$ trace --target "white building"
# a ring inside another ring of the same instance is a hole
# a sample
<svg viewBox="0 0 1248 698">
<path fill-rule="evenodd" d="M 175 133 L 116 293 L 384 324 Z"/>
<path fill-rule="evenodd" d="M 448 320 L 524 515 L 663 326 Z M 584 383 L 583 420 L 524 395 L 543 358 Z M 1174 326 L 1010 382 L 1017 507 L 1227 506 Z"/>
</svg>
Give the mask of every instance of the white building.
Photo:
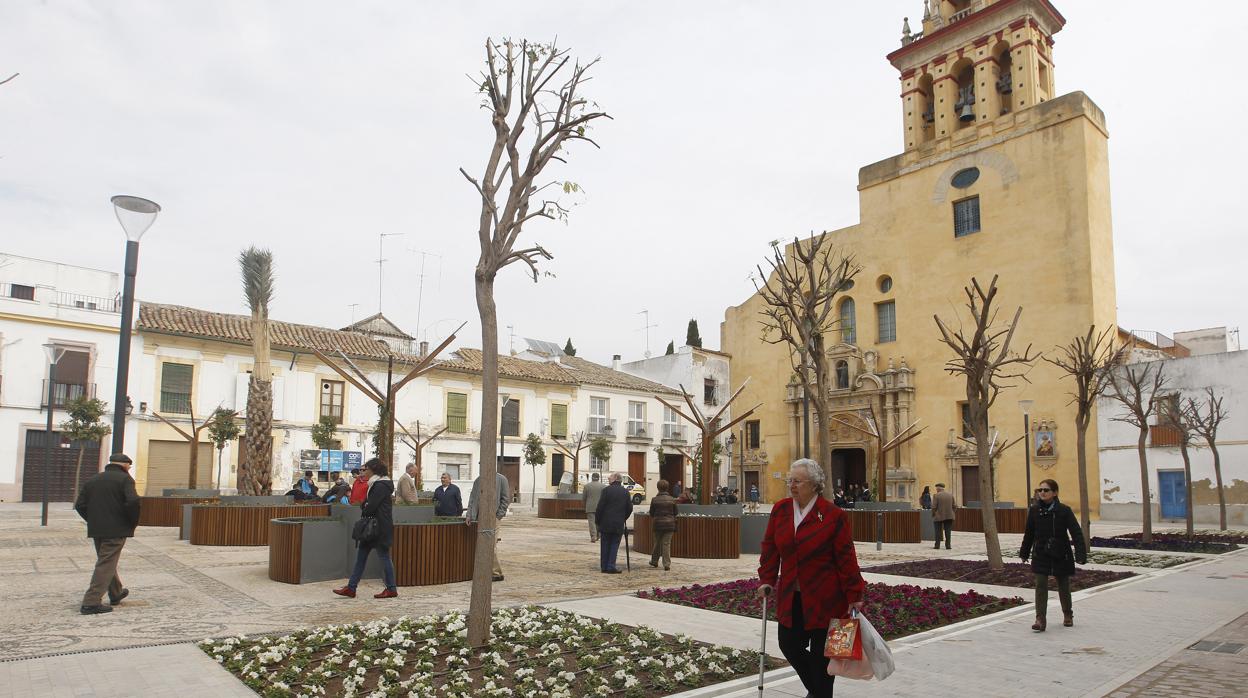
<svg viewBox="0 0 1248 698">
<path fill-rule="evenodd" d="M 48 360 L 42 345 L 52 343 L 65 351 L 58 364 L 53 399 L 53 463 L 48 485 L 50 501 L 73 501 L 78 446 L 64 443 L 57 432 L 60 423 L 69 417 L 62 408 L 70 399 L 83 395 L 95 396 L 109 403 L 110 411 L 101 420 L 111 424 L 120 322 L 120 281 L 117 273 L 10 255 L 0 255 L 0 501 L 41 500 L 46 419 Z M 99 470 L 106 460 L 109 438 L 102 444 L 84 444 L 82 480 Z M 128 434 L 127 443 L 133 443 L 133 434 Z"/>
<path fill-rule="evenodd" d="M 1236 351 L 1191 356 L 1131 365 L 1135 370 L 1144 365 L 1162 368 L 1167 381 L 1166 393 L 1154 399 L 1171 397 L 1205 399 L 1205 388 L 1212 387 L 1223 400 L 1223 408 L 1230 414 L 1220 427 L 1217 440 L 1228 511 L 1228 521 L 1235 525 L 1248 525 L 1248 351 Z M 1101 498 L 1101 516 L 1107 519 L 1139 519 L 1142 499 L 1137 443 L 1138 428 L 1116 420 L 1126 414 L 1125 406 L 1106 395 L 1097 404 L 1097 419 L 1101 482 L 1097 488 Z M 1153 520 L 1180 520 L 1184 518 L 1185 504 L 1184 471 L 1176 433 L 1154 416 L 1151 421 L 1147 455 Z M 1218 503 L 1212 456 L 1203 439 L 1197 437 L 1189 448 L 1191 462 L 1195 521 L 1202 525 L 1216 524 L 1219 520 Z"/>
</svg>

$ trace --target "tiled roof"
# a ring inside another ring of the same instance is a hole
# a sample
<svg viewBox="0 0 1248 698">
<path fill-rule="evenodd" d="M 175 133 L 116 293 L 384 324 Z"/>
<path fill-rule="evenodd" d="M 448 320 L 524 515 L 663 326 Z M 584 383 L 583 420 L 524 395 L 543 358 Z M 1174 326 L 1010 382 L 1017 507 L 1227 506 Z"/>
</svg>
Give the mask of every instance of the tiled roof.
<svg viewBox="0 0 1248 698">
<path fill-rule="evenodd" d="M 615 388 L 652 393 L 679 395 L 679 390 L 642 378 L 606 367 L 574 356 L 561 357 L 562 365 L 573 377 L 576 382 Z"/>
<path fill-rule="evenodd" d="M 141 302 L 136 327 L 141 332 L 152 332 L 230 341 L 248 344 L 252 341 L 250 316 L 220 313 L 181 306 Z M 330 353 L 340 351 L 351 356 L 375 359 L 384 359 L 391 354 L 382 342 L 355 332 L 347 332 L 313 326 L 270 320 L 271 342 L 275 348 L 311 350 L 315 349 Z M 412 362 L 416 357 L 396 356 L 400 360 Z"/>
<path fill-rule="evenodd" d="M 576 385 L 576 380 L 558 364 L 526 360 L 508 356 L 499 355 L 499 373 L 502 377 Z M 471 373 L 480 374 L 482 370 L 483 355 L 481 350 L 473 348 L 461 348 L 452 353 L 452 358 L 437 362 L 436 368 Z"/>
<path fill-rule="evenodd" d="M 379 335 L 409 340 L 415 339 L 404 332 L 380 312 L 358 321 L 341 329 L 344 331 L 355 332 L 373 335 Z"/>
</svg>

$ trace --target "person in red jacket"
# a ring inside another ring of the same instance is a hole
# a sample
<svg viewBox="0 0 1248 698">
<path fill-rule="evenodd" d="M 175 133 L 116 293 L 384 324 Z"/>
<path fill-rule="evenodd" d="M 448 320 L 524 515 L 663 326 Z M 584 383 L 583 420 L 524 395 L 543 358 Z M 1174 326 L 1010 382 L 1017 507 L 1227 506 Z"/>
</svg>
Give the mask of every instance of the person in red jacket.
<svg viewBox="0 0 1248 698">
<path fill-rule="evenodd" d="M 865 583 L 857 562 L 850 523 L 845 512 L 821 496 L 825 486 L 825 473 L 814 460 L 800 458 L 791 465 L 787 482 L 791 496 L 774 504 L 762 543 L 759 568 L 760 594 L 768 597 L 777 596 L 778 644 L 783 654 L 798 674 L 811 697 L 825 698 L 833 695 L 834 677 L 827 674 L 828 659 L 823 654 L 831 619 L 848 617 L 850 607 L 862 611 Z"/>
<path fill-rule="evenodd" d="M 357 468 L 352 470 L 353 482 L 349 499 L 349 503 L 355 505 L 362 504 L 366 499 L 369 488 L 368 478 L 361 477 L 361 470 Z"/>
</svg>

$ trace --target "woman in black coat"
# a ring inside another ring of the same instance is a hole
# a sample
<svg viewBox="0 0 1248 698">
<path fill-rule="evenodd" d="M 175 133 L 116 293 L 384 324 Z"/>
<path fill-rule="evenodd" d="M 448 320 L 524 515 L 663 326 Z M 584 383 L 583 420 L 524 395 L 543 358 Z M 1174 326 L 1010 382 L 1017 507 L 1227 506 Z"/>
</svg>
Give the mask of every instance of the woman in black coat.
<svg viewBox="0 0 1248 698">
<path fill-rule="evenodd" d="M 1072 510 L 1058 500 L 1058 485 L 1053 479 L 1042 480 L 1037 490 L 1038 500 L 1029 510 L 1020 556 L 1025 563 L 1030 556 L 1032 570 L 1035 574 L 1035 598 L 1036 620 L 1032 627 L 1033 631 L 1042 632 L 1046 629 L 1046 618 L 1049 576 L 1056 577 L 1065 627 L 1073 627 L 1073 610 L 1071 598 L 1070 576 L 1075 573 L 1075 564 L 1087 564 L 1087 555 L 1082 531 Z"/>
<path fill-rule="evenodd" d="M 360 476 L 368 480 L 368 488 L 365 500 L 361 505 L 362 517 L 374 517 L 377 521 L 378 538 L 370 543 L 357 542 L 357 555 L 354 569 L 346 586 L 333 590 L 335 594 L 352 598 L 356 597 L 356 588 L 363 574 L 370 552 L 376 551 L 382 563 L 385 588 L 382 592 L 375 594 L 374 598 L 393 598 L 398 596 L 393 563 L 390 554 L 393 538 L 392 504 L 394 493 L 394 483 L 389 477 L 389 468 L 384 462 L 375 458 L 364 464 Z"/>
</svg>

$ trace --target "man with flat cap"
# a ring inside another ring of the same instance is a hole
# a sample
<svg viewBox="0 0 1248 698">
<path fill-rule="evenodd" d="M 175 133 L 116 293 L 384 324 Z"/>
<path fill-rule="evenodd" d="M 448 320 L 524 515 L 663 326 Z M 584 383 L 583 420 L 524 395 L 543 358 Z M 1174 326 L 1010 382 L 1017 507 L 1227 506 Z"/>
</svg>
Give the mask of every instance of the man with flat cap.
<svg viewBox="0 0 1248 698">
<path fill-rule="evenodd" d="M 110 456 L 109 461 L 104 470 L 86 481 L 79 492 L 74 508 L 87 523 L 87 535 L 93 539 L 97 555 L 97 562 L 80 610 L 82 614 L 110 613 L 130 592 L 123 586 L 117 574 L 117 566 L 126 538 L 132 537 L 139 520 L 140 502 L 133 479 L 128 472 L 133 461 L 122 452 Z M 109 606 L 102 603 L 104 592 L 108 592 Z"/>
</svg>

